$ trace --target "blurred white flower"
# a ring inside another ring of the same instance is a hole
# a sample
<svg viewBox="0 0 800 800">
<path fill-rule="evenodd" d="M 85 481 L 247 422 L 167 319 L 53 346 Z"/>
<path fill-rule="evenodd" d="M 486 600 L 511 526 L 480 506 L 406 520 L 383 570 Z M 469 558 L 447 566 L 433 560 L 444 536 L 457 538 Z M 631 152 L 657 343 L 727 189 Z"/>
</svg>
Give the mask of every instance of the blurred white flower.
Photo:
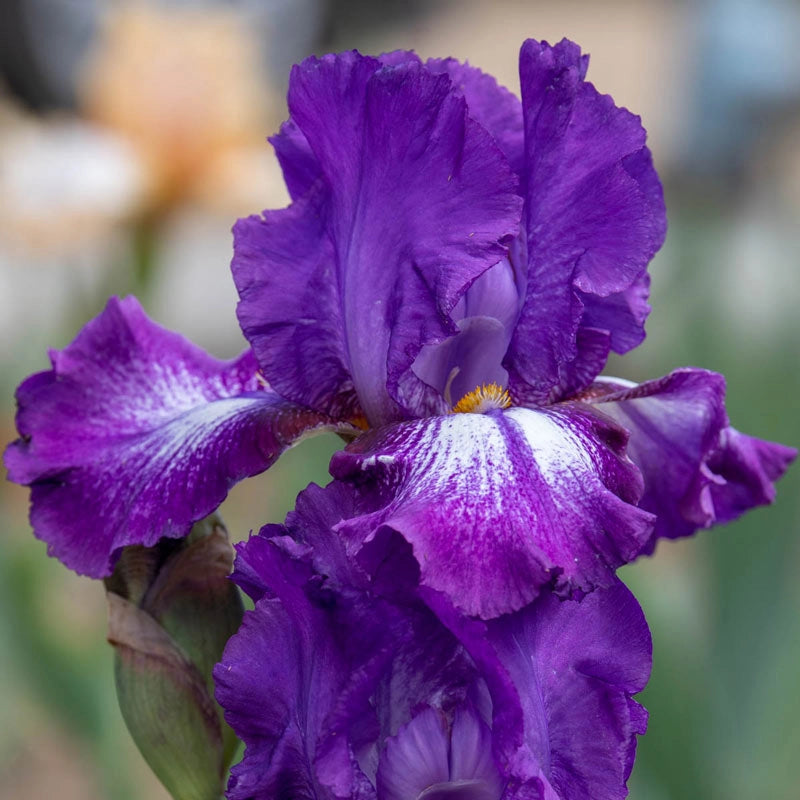
<svg viewBox="0 0 800 800">
<path fill-rule="evenodd" d="M 5 247 L 13 253 L 19 249 L 41 254 L 70 252 L 85 246 L 113 225 L 126 219 L 136 212 L 142 200 L 144 183 L 143 165 L 130 145 L 115 135 L 91 124 L 68 118 L 47 121 L 19 118 L 0 130 L 0 236 Z"/>
</svg>

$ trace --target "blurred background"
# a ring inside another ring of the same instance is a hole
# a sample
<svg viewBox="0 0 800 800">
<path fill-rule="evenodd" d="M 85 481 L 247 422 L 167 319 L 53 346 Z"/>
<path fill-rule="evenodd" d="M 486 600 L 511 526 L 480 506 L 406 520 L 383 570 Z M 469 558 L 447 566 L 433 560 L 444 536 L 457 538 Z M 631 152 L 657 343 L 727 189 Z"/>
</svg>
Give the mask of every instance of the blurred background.
<svg viewBox="0 0 800 800">
<path fill-rule="evenodd" d="M 642 116 L 665 188 L 671 228 L 666 245 L 653 264 L 652 312 L 645 344 L 607 371 L 638 382 L 687 364 L 721 371 L 728 377 L 728 410 L 735 426 L 754 435 L 800 445 L 800 6 L 789 0 L 565 0 L 489 1 L 245 0 L 222 2 L 110 2 L 106 0 L 4 0 L 0 5 L 0 340 L 0 440 L 14 439 L 13 388 L 32 371 L 47 368 L 46 348 L 65 346 L 111 294 L 137 293 L 152 317 L 226 358 L 245 346 L 234 316 L 235 293 L 228 269 L 234 218 L 288 202 L 266 135 L 276 130 L 286 113 L 283 99 L 290 64 L 310 54 L 353 47 L 371 53 L 400 48 L 470 60 L 517 92 L 516 61 L 522 38 L 573 39 L 592 55 L 589 77 L 601 90 Z M 660 544 L 656 555 L 622 571 L 645 608 L 654 638 L 654 671 L 642 699 L 652 715 L 630 784 L 633 800 L 793 800 L 797 797 L 800 701 L 800 467 L 779 485 L 779 502 L 731 525 L 682 542 Z M 1 482 L 0 504 L 0 799 L 159 800 L 166 797 L 125 732 L 114 697 L 111 650 L 105 643 L 105 602 L 102 584 L 77 577 L 47 556 L 27 525 L 27 489 Z M 301 444 L 264 475 L 235 488 L 222 510 L 235 541 L 267 521 L 281 521 L 308 480 L 327 481 L 326 463 L 339 440 L 323 438 Z"/>
</svg>

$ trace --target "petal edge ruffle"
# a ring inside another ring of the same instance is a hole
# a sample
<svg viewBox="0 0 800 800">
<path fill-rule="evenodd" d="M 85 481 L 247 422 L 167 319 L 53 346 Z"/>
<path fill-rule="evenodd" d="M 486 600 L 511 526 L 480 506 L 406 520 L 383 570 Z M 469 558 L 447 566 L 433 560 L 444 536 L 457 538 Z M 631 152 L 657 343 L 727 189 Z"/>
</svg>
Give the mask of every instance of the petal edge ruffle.
<svg viewBox="0 0 800 800">
<path fill-rule="evenodd" d="M 411 365 L 424 345 L 440 341 L 456 332 L 450 313 L 471 282 L 505 256 L 505 245 L 518 231 L 521 199 L 516 192 L 517 180 L 501 150 L 487 131 L 469 116 L 466 102 L 445 74 L 435 74 L 405 54 L 384 57 L 386 63 L 353 52 L 307 60 L 293 69 L 288 98 L 293 127 L 286 127 L 281 146 L 298 154 L 293 184 L 309 186 L 308 152 L 314 153 L 320 176 L 289 208 L 240 221 L 234 229 L 233 276 L 240 294 L 239 319 L 268 381 L 282 396 L 334 416 L 362 411 L 373 426 L 440 410 L 441 398 L 414 375 Z"/>
<path fill-rule="evenodd" d="M 512 396 L 524 403 L 548 402 L 562 398 L 552 394 L 565 368 L 572 374 L 586 373 L 585 358 L 595 361 L 597 348 L 586 354 L 581 349 L 578 334 L 583 327 L 595 327 L 601 318 L 608 327 L 609 347 L 624 350 L 643 337 L 643 324 L 648 308 L 635 287 L 643 285 L 646 267 L 663 242 L 666 230 L 666 218 L 661 187 L 645 142 L 645 132 L 638 117 L 621 108 L 583 79 L 589 62 L 576 45 L 565 40 L 554 46 L 528 39 L 520 52 L 520 77 L 525 126 L 526 221 L 528 263 L 526 299 L 504 365 L 509 372 Z"/>
<path fill-rule="evenodd" d="M 586 401 L 614 419 L 631 433 L 627 452 L 643 473 L 645 491 L 639 505 L 656 515 L 656 524 L 646 552 L 652 552 L 658 538 L 677 538 L 690 535 L 697 530 L 733 520 L 750 508 L 772 502 L 775 494 L 773 483 L 781 477 L 798 452 L 792 448 L 745 435 L 730 427 L 725 409 L 725 380 L 720 374 L 697 368 L 681 368 L 659 379 L 632 386 L 625 386 L 610 378 L 599 381 L 589 391 Z"/>
<path fill-rule="evenodd" d="M 235 482 L 265 470 L 281 453 L 308 430 L 332 424 L 330 420 L 287 402 L 260 384 L 255 361 L 250 350 L 231 362 L 219 361 L 178 335 L 150 322 L 134 297 L 111 299 L 103 312 L 86 326 L 65 350 L 51 353 L 52 369 L 29 377 L 18 389 L 17 427 L 22 437 L 7 447 L 4 457 L 11 481 L 31 486 L 31 522 L 36 535 L 48 543 L 48 552 L 79 573 L 98 578 L 110 574 L 121 547 L 134 544 L 152 546 L 161 538 L 186 536 L 192 524 L 215 510 Z"/>
<path fill-rule="evenodd" d="M 638 469 L 625 457 L 626 434 L 612 422 L 578 403 L 545 409 L 511 409 L 483 414 L 457 414 L 395 425 L 362 436 L 331 459 L 333 477 L 354 484 L 375 510 L 343 521 L 337 528 L 355 550 L 372 541 L 383 526 L 396 530 L 410 543 L 421 569 L 421 583 L 450 597 L 467 614 L 490 618 L 520 608 L 535 598 L 543 586 L 553 585 L 561 595 L 578 595 L 611 582 L 615 568 L 635 558 L 650 537 L 653 516 L 636 507 L 642 488 Z"/>
</svg>

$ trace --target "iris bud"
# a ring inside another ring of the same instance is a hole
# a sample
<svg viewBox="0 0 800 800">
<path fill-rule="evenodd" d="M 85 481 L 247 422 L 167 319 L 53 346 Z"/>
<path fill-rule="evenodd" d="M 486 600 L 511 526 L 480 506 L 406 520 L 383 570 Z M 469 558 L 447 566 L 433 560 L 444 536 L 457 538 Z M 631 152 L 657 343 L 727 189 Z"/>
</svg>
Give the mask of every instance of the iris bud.
<svg viewBox="0 0 800 800">
<path fill-rule="evenodd" d="M 236 586 L 229 579 L 234 554 L 222 522 L 214 515 L 194 525 L 189 536 L 182 540 L 163 540 L 152 549 L 138 546 L 125 548 L 112 576 L 106 580 L 109 615 L 108 640 L 115 648 L 115 679 L 119 705 L 128 728 L 145 760 L 175 800 L 217 800 L 222 795 L 224 778 L 239 743 L 225 722 L 213 694 L 212 670 L 230 636 L 237 631 L 244 611 Z"/>
</svg>

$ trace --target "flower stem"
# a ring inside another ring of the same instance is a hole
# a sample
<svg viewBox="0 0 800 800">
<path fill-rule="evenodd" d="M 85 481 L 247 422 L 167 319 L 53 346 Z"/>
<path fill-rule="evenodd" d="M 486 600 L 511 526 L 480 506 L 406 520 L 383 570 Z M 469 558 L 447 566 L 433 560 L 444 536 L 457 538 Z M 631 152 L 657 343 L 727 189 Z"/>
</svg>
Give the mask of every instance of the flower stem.
<svg viewBox="0 0 800 800">
<path fill-rule="evenodd" d="M 159 250 L 160 226 L 158 218 L 153 215 L 145 215 L 134 225 L 132 239 L 132 254 L 133 258 L 132 271 L 132 280 L 134 292 L 142 302 L 146 300 L 152 288 L 153 280 L 157 271 Z"/>
</svg>

